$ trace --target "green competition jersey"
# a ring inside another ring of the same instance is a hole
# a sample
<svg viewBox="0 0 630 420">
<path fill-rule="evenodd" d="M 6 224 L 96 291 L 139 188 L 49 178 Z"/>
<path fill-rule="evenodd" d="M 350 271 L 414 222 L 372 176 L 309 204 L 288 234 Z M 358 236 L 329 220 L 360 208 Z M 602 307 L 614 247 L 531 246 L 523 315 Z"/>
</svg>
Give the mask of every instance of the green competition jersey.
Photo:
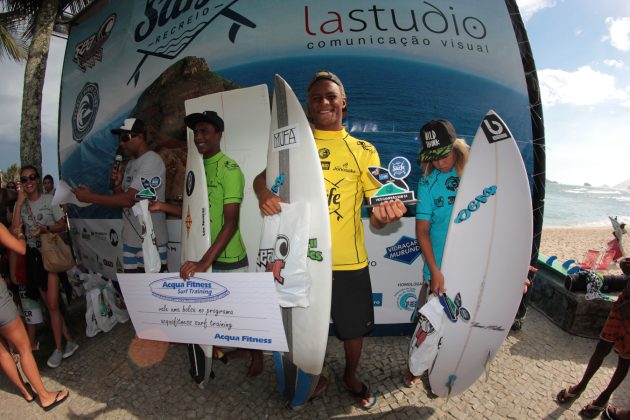
<svg viewBox="0 0 630 420">
<path fill-rule="evenodd" d="M 243 200 L 244 182 L 244 176 L 238 164 L 222 152 L 220 152 L 210 158 L 204 160 L 210 211 L 211 241 L 214 242 L 224 223 L 224 205 L 236 203 L 240 204 Z M 230 269 L 237 268 L 247 265 L 246 254 L 246 249 L 241 236 L 239 227 L 234 234 L 213 265 L 215 269 Z"/>
</svg>

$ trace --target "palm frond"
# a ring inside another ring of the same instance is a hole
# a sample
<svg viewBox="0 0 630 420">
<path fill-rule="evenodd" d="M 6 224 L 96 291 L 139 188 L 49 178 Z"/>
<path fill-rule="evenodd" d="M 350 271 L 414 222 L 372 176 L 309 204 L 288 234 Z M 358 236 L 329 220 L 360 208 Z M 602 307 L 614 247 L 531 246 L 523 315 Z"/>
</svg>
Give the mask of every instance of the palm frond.
<svg viewBox="0 0 630 420">
<path fill-rule="evenodd" d="M 26 59 L 27 55 L 28 41 L 24 36 L 25 22 L 19 18 L 17 14 L 13 12 L 4 12 L 0 14 L 0 59 L 7 57 L 15 61 L 22 61 Z"/>
</svg>

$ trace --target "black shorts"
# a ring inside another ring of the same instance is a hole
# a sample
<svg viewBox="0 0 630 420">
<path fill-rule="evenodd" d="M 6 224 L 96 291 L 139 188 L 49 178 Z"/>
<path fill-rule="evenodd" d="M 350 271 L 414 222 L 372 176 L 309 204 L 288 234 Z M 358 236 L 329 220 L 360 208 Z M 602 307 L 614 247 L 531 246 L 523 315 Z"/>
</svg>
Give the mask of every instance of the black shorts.
<svg viewBox="0 0 630 420">
<path fill-rule="evenodd" d="M 374 327 L 374 319 L 373 298 L 368 266 L 362 269 L 347 271 L 333 271 L 331 313 L 334 325 L 336 335 L 340 340 L 345 340 L 362 337 L 370 333 Z"/>
</svg>

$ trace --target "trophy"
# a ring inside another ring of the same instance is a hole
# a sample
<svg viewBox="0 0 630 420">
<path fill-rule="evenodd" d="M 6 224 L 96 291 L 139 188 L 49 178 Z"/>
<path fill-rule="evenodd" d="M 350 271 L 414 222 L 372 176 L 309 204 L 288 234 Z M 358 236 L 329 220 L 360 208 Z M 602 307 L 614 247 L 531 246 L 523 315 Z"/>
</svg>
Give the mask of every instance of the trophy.
<svg viewBox="0 0 630 420">
<path fill-rule="evenodd" d="M 370 174 L 381 186 L 374 195 L 367 199 L 368 207 L 372 207 L 386 201 L 399 199 L 405 204 L 413 204 L 417 203 L 414 192 L 410 190 L 404 179 L 408 177 L 411 171 L 411 164 L 407 158 L 400 156 L 392 158 L 387 168 L 372 166 L 368 167 Z"/>
</svg>

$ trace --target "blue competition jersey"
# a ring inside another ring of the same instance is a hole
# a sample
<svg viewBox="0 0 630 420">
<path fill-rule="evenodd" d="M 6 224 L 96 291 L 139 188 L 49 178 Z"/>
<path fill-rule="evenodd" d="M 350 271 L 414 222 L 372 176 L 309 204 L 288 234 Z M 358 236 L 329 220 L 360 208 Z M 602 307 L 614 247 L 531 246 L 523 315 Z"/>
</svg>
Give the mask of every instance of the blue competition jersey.
<svg viewBox="0 0 630 420">
<path fill-rule="evenodd" d="M 416 218 L 422 220 L 426 220 L 430 221 L 430 236 L 437 265 L 441 268 L 441 264 L 449 223 L 460 179 L 454 166 L 449 172 L 443 173 L 435 168 L 427 177 L 421 177 L 418 183 L 418 203 L 416 207 Z M 425 263 L 423 272 L 425 279 L 430 280 L 430 275 L 428 267 Z"/>
</svg>

